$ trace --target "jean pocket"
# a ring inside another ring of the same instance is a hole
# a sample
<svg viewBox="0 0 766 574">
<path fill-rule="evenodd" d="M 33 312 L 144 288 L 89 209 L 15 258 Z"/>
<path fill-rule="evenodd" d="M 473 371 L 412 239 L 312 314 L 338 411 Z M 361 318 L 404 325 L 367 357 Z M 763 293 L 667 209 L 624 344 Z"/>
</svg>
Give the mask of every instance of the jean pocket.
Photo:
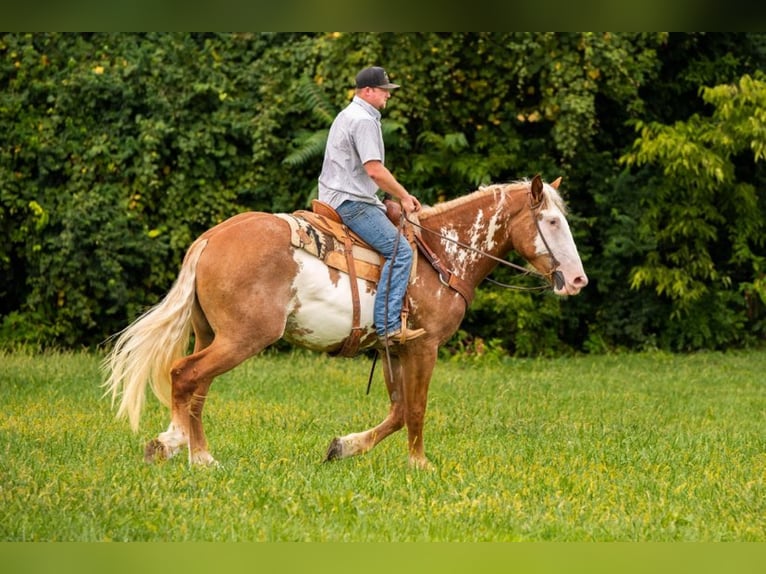
<svg viewBox="0 0 766 574">
<path fill-rule="evenodd" d="M 339 206 L 336 210 L 343 220 L 348 223 L 353 221 L 364 215 L 366 207 L 363 203 L 347 200 Z"/>
</svg>

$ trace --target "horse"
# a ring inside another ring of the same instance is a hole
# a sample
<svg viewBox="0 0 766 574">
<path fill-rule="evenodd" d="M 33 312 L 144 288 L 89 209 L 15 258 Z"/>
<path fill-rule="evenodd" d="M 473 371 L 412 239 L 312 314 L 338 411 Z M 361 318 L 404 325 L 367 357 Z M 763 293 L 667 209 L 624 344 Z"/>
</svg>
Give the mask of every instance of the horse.
<svg viewBox="0 0 766 574">
<path fill-rule="evenodd" d="M 289 224 L 276 214 L 244 211 L 203 232 L 188 248 L 176 280 L 163 299 L 111 339 L 113 343 L 102 364 L 107 377 L 103 384 L 119 419 L 127 416 L 132 429 L 137 432 L 148 383 L 158 399 L 171 410 L 169 428 L 146 444 L 144 456 L 148 462 L 169 459 L 186 448 L 190 465 L 218 465 L 210 453 L 202 421 L 204 403 L 213 380 L 281 339 L 316 352 L 337 352 L 352 327 L 351 278 L 291 244 Z M 566 218 L 566 206 L 558 190 L 561 178 L 547 184 L 537 174 L 534 179 L 484 186 L 467 195 L 423 209 L 410 221 L 422 239 L 428 239 L 431 253 L 458 281 L 450 281 L 418 253 L 405 300 L 412 326 L 425 328 L 427 334 L 395 346 L 383 362 L 384 378 L 390 401 L 387 415 L 380 424 L 363 431 L 333 438 L 327 451 L 325 462 L 366 453 L 392 433 L 407 427 L 409 466 L 420 468 L 432 467 L 424 450 L 424 421 L 429 387 L 439 348 L 457 331 L 475 289 L 512 250 L 526 260 L 528 271 L 540 275 L 558 296 L 574 296 L 589 283 Z M 376 282 L 356 278 L 362 329 L 360 352 L 380 345 L 373 326 L 372 313 Z M 188 352 L 193 331 L 193 350 Z"/>
</svg>

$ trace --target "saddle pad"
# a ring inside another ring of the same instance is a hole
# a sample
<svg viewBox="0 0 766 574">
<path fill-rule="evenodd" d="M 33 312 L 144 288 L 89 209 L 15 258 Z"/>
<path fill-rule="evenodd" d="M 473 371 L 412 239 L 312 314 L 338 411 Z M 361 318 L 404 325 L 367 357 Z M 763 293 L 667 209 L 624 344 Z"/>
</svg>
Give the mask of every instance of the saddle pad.
<svg viewBox="0 0 766 574">
<path fill-rule="evenodd" d="M 350 234 L 345 226 L 336 223 L 337 230 L 332 230 L 340 236 L 333 235 L 313 225 L 298 212 L 294 214 L 274 214 L 290 224 L 291 234 L 291 244 L 295 247 L 300 248 L 323 261 L 326 265 L 345 273 L 349 273 L 344 238 Z M 352 238 L 353 243 L 351 249 L 353 255 L 356 277 L 377 283 L 380 277 L 380 268 L 384 260 L 378 253 L 356 238 Z"/>
</svg>

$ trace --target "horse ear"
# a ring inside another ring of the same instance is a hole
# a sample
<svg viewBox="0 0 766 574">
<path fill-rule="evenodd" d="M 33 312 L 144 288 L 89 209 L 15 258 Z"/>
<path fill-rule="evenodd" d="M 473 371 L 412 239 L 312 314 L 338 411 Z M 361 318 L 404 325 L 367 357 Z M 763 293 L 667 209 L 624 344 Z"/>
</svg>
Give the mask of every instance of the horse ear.
<svg viewBox="0 0 766 574">
<path fill-rule="evenodd" d="M 534 177 L 531 182 L 530 189 L 532 204 L 535 205 L 543 201 L 543 185 L 541 177 L 538 173 Z"/>
<path fill-rule="evenodd" d="M 562 178 L 563 177 L 559 177 L 552 182 L 550 184 L 553 188 L 557 190 L 561 182 Z"/>
</svg>

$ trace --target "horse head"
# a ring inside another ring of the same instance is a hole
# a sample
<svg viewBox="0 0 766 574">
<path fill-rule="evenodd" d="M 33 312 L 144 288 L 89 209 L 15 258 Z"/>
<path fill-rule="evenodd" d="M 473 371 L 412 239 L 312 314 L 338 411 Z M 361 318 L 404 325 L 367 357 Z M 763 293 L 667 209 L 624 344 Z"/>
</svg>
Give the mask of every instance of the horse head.
<svg viewBox="0 0 766 574">
<path fill-rule="evenodd" d="M 528 239 L 516 242 L 516 249 L 539 272 L 550 280 L 557 295 L 575 295 L 587 285 L 588 281 L 566 217 L 566 206 L 558 192 L 561 176 L 549 184 L 544 184 L 540 176 L 536 175 L 529 184 L 529 216 L 528 228 L 524 231 Z"/>
</svg>

